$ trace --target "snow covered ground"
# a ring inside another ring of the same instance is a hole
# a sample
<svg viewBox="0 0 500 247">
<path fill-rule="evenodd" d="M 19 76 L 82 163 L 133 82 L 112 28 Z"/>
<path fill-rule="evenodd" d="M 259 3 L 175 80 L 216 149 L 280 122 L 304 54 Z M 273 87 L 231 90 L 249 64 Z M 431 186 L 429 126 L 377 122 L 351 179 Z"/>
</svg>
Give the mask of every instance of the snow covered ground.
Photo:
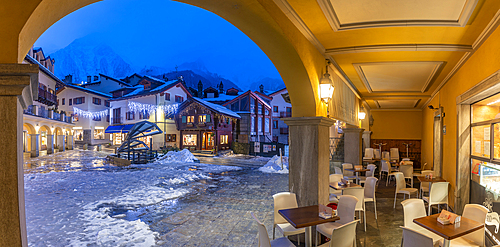
<svg viewBox="0 0 500 247">
<path fill-rule="evenodd" d="M 180 152 L 167 156 L 155 162 L 143 165 L 134 165 L 123 168 L 106 165 L 104 154 L 92 151 L 78 151 L 74 150 L 36 159 L 28 160 L 25 165 L 25 193 L 28 235 L 29 246 L 154 246 L 159 234 L 151 230 L 149 225 L 175 212 L 177 200 L 191 192 L 194 185 L 209 187 L 207 182 L 217 174 L 241 170 L 242 168 L 234 166 L 226 166 L 194 163 L 190 154 Z"/>
<path fill-rule="evenodd" d="M 267 173 L 276 173 L 287 174 L 289 173 L 288 158 L 289 157 L 283 156 L 281 160 L 280 156 L 275 155 L 263 166 L 259 168 L 259 172 L 260 171 Z"/>
</svg>

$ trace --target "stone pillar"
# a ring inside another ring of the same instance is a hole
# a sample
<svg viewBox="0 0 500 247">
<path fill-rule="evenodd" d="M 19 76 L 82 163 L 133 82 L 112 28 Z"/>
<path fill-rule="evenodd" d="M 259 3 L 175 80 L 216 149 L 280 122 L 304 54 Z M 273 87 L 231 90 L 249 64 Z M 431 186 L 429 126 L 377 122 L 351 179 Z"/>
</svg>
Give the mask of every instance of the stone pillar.
<svg viewBox="0 0 500 247">
<path fill-rule="evenodd" d="M 358 128 L 343 128 L 344 136 L 344 163 L 350 163 L 354 165 L 358 165 L 362 164 L 362 136 L 364 129 Z"/>
<path fill-rule="evenodd" d="M 68 150 L 73 150 L 74 142 L 73 136 L 71 135 L 67 135 L 66 138 L 66 142 Z"/>
<path fill-rule="evenodd" d="M 52 135 L 47 135 L 47 154 L 51 154 L 54 153 L 54 136 Z"/>
<path fill-rule="evenodd" d="M 299 206 L 317 205 L 319 203 L 324 205 L 328 204 L 329 198 L 329 127 L 335 122 L 331 119 L 323 117 L 297 117 L 295 118 L 286 118 L 282 120 L 289 126 L 289 188 L 290 192 L 296 193 Z"/>
<path fill-rule="evenodd" d="M 371 148 L 371 137 L 372 131 L 364 131 L 362 135 L 363 143 L 365 148 Z"/>
<path fill-rule="evenodd" d="M 2 123 L 2 129 L 0 132 L 0 200 L 0 246 L 27 246 L 26 218 L 24 200 L 23 149 L 23 110 L 28 106 L 33 104 L 33 99 L 37 98 L 38 76 L 38 66 L 29 64 L 0 64 L 0 123 Z"/>
<path fill-rule="evenodd" d="M 61 152 L 65 151 L 65 135 L 61 135 L 57 136 L 58 140 L 57 139 L 58 144 L 59 152 Z"/>
<path fill-rule="evenodd" d="M 30 134 L 31 150 L 31 157 L 38 157 L 39 155 L 39 147 L 40 149 L 39 142 L 39 134 Z"/>
<path fill-rule="evenodd" d="M 92 145 L 92 130 L 90 129 L 84 129 L 83 132 L 83 143 L 85 144 Z"/>
</svg>

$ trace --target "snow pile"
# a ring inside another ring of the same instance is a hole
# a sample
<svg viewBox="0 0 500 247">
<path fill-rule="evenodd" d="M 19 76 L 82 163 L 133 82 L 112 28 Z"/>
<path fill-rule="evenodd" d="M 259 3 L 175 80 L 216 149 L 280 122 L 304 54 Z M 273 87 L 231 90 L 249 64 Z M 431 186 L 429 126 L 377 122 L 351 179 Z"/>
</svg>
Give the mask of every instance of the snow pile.
<svg viewBox="0 0 500 247">
<path fill-rule="evenodd" d="M 182 150 L 177 152 L 178 151 L 170 151 L 166 154 L 158 158 L 157 161 L 161 162 L 162 163 L 172 163 L 176 162 L 187 163 L 192 163 L 196 161 L 194 160 L 198 160 L 189 150 L 185 149 Z"/>
<path fill-rule="evenodd" d="M 289 173 L 288 158 L 289 157 L 283 156 L 283 168 L 282 170 L 280 156 L 275 155 L 263 166 L 259 168 L 259 171 L 266 173 L 274 173 L 287 174 Z"/>
</svg>

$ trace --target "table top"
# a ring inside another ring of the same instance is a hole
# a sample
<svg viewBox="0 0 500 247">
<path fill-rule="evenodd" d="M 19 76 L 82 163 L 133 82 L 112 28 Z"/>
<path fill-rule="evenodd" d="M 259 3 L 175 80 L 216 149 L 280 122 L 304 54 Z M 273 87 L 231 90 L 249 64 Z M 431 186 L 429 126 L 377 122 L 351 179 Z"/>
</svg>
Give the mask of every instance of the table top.
<svg viewBox="0 0 500 247">
<path fill-rule="evenodd" d="M 365 168 L 360 169 L 356 169 L 352 168 L 353 169 L 344 169 L 345 171 L 356 172 L 363 172 L 370 171 L 369 169 Z"/>
<path fill-rule="evenodd" d="M 432 179 L 426 178 L 424 177 L 426 176 L 418 176 L 418 180 L 421 182 L 433 182 L 431 183 L 438 182 L 446 182 L 446 180 L 440 177 L 433 177 Z"/>
<path fill-rule="evenodd" d="M 337 183 L 330 183 L 329 186 L 334 189 L 338 190 L 342 190 L 346 188 L 351 188 L 362 187 L 362 186 L 355 183 L 349 183 L 349 185 L 344 184 L 344 185 L 341 186 Z"/>
<path fill-rule="evenodd" d="M 314 205 L 312 206 L 300 207 L 296 208 L 280 210 L 278 212 L 281 216 L 287 220 L 290 224 L 296 228 L 302 228 L 312 226 L 329 222 L 333 222 L 341 219 L 337 216 L 328 219 L 324 219 L 319 216 L 319 205 Z"/>
<path fill-rule="evenodd" d="M 437 222 L 437 217 L 438 219 L 439 214 L 436 214 L 428 216 L 414 219 L 413 222 L 448 240 L 451 240 L 462 236 L 480 229 L 484 227 L 484 223 L 480 223 L 476 221 L 462 217 L 460 223 L 444 225 Z"/>
</svg>

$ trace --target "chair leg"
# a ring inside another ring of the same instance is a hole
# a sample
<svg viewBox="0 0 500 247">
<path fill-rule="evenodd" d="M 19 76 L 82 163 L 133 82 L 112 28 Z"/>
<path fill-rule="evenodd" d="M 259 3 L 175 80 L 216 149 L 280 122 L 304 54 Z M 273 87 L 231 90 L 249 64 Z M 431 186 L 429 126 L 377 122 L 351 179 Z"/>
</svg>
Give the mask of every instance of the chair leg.
<svg viewBox="0 0 500 247">
<path fill-rule="evenodd" d="M 447 207 L 447 211 L 449 211 L 449 207 L 447 203 L 446 205 Z"/>
<path fill-rule="evenodd" d="M 394 203 L 394 207 L 392 208 L 395 208 L 396 202 L 397 193 L 395 193 Z"/>
<path fill-rule="evenodd" d="M 376 202 L 375 197 L 373 203 L 374 203 L 375 217 L 377 220 L 377 215 Z"/>
<path fill-rule="evenodd" d="M 363 218 L 364 224 L 364 230 L 366 233 L 366 211 L 367 210 L 363 211 L 363 215 L 364 219 Z"/>
<path fill-rule="evenodd" d="M 273 228 L 273 241 L 275 238 L 275 229 L 276 225 L 274 225 Z"/>
<path fill-rule="evenodd" d="M 431 214 L 431 205 L 429 201 L 428 208 L 428 216 L 432 215 Z"/>
<path fill-rule="evenodd" d="M 298 242 L 298 244 L 300 246 L 300 234 L 297 235 L 297 242 Z M 317 231 L 316 231 L 317 232 Z M 316 233 L 317 234 L 317 233 Z"/>
<path fill-rule="evenodd" d="M 411 188 L 413 188 L 413 176 L 411 179 Z"/>
</svg>

